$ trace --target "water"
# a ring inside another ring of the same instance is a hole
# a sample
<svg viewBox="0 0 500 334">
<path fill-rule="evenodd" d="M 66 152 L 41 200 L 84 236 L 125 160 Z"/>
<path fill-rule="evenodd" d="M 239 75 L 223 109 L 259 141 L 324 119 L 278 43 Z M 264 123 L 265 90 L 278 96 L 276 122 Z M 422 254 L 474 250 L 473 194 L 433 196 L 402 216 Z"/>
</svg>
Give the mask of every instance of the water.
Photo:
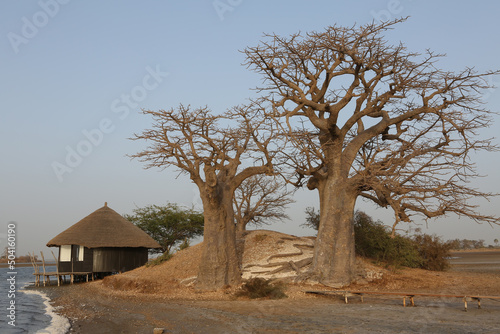
<svg viewBox="0 0 500 334">
<path fill-rule="evenodd" d="M 56 314 L 54 308 L 50 305 L 48 297 L 44 293 L 34 290 L 23 290 L 24 287 L 33 283 L 34 279 L 32 267 L 16 267 L 14 275 L 8 274 L 12 271 L 7 268 L 0 268 L 0 314 L 1 318 L 0 325 L 0 333 L 10 334 L 25 333 L 40 333 L 62 334 L 68 332 L 70 325 L 67 319 Z M 11 292 L 11 286 L 9 280 L 13 276 L 15 276 L 16 287 L 15 292 Z M 9 310 L 10 305 L 11 301 L 14 301 L 15 310 Z M 46 271 L 56 271 L 55 267 L 47 266 Z M 15 326 L 9 325 L 9 322 L 14 323 Z"/>
</svg>

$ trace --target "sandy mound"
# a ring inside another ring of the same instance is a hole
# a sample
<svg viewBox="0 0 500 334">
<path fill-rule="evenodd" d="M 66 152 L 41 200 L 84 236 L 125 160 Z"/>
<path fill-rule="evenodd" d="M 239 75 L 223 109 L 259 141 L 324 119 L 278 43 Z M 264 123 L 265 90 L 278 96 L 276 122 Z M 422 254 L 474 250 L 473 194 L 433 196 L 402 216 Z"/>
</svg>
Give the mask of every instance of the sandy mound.
<svg viewBox="0 0 500 334">
<path fill-rule="evenodd" d="M 103 281 L 97 282 L 97 285 L 102 284 L 104 287 L 123 292 L 148 293 L 167 295 L 171 298 L 184 298 L 189 292 L 184 281 L 190 282 L 196 277 L 202 250 L 202 243 L 178 252 L 169 260 L 159 265 L 148 267 L 143 266 L 131 271 L 116 275 L 106 277 Z"/>
</svg>

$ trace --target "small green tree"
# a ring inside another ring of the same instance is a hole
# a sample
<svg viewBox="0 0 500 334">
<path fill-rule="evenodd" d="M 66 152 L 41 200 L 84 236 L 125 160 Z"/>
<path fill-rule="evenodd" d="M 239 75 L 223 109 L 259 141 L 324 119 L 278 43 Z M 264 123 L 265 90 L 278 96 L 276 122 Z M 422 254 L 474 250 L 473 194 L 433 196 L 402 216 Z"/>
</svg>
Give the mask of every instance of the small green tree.
<svg viewBox="0 0 500 334">
<path fill-rule="evenodd" d="M 159 243 L 163 247 L 157 252 L 170 253 L 175 245 L 179 243 L 184 242 L 194 237 L 203 235 L 204 221 L 203 213 L 198 212 L 193 209 L 184 209 L 173 203 L 168 203 L 164 206 L 152 205 L 133 210 L 134 214 L 130 215 L 124 215 L 125 218 L 130 221 L 143 230 Z"/>
</svg>

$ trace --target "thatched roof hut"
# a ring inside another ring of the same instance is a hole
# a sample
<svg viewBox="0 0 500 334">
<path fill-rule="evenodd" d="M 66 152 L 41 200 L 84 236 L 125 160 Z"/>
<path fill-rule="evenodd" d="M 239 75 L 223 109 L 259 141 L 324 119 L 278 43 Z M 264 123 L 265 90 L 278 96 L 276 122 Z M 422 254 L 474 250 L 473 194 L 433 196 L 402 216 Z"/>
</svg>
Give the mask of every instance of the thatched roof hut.
<svg viewBox="0 0 500 334">
<path fill-rule="evenodd" d="M 121 272 L 133 269 L 143 265 L 148 261 L 148 248 L 162 248 L 158 243 L 142 230 L 127 220 L 115 211 L 108 207 L 106 202 L 103 207 L 93 212 L 52 239 L 47 243 L 47 247 L 59 247 L 59 263 L 58 268 L 59 272 L 76 273 L 98 273 Z"/>
<path fill-rule="evenodd" d="M 156 248 L 161 248 L 161 246 L 145 232 L 127 220 L 122 216 L 112 209 L 105 205 L 82 219 L 78 222 L 56 236 L 47 243 L 47 247 L 55 247 L 63 245 L 81 245 L 88 248 L 113 247 L 133 247 Z"/>
</svg>

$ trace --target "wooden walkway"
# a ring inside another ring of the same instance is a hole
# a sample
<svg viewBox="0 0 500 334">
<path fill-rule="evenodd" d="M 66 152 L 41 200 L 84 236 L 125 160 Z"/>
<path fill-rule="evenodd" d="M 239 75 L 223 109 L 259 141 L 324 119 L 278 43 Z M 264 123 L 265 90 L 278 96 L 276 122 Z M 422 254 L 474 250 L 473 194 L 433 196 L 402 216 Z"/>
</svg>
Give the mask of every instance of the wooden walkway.
<svg viewBox="0 0 500 334">
<path fill-rule="evenodd" d="M 35 271 L 33 274 L 35 277 L 35 286 L 40 286 L 40 280 L 44 281 L 43 282 L 43 286 L 46 286 L 46 284 L 51 285 L 50 277 L 53 276 L 56 278 L 59 287 L 61 283 L 61 280 L 66 281 L 66 276 L 70 276 L 70 284 L 74 283 L 75 277 L 78 276 L 82 277 L 85 276 L 88 283 L 90 276 L 93 282 L 94 278 L 94 272 L 58 272 L 60 271 L 52 272 L 46 272 L 45 267 L 46 264 L 43 252 L 40 252 L 42 260 L 42 266 L 43 272 L 41 272 L 34 251 L 33 254 L 29 253 L 31 261 Z M 59 263 L 58 259 L 52 251 L 51 252 L 55 261 L 56 271 L 59 267 Z"/>
<path fill-rule="evenodd" d="M 66 276 L 70 276 L 70 281 L 71 285 L 74 282 L 75 276 L 86 276 L 86 281 L 89 282 L 89 275 L 93 282 L 94 276 L 92 272 L 38 272 L 32 273 L 35 277 L 35 286 L 40 286 L 40 278 L 43 282 L 44 287 L 48 281 L 48 285 L 51 285 L 50 276 L 54 276 L 57 280 L 58 286 L 60 286 L 62 280 L 66 281 Z"/>
<path fill-rule="evenodd" d="M 306 293 L 322 295 L 338 295 L 343 296 L 346 304 L 348 303 L 348 297 L 355 296 L 360 296 L 362 303 L 363 301 L 363 295 L 383 295 L 398 296 L 403 297 L 403 306 L 406 307 L 406 301 L 407 297 L 410 300 L 411 306 L 415 306 L 414 299 L 415 296 L 424 297 L 454 298 L 462 298 L 464 303 L 465 311 L 467 311 L 467 302 L 473 300 L 478 302 L 478 308 L 481 308 L 481 299 L 489 299 L 500 300 L 500 296 L 490 296 L 468 295 L 439 294 L 423 293 L 390 292 L 376 291 L 342 291 L 339 290 L 335 291 L 305 291 Z"/>
</svg>

